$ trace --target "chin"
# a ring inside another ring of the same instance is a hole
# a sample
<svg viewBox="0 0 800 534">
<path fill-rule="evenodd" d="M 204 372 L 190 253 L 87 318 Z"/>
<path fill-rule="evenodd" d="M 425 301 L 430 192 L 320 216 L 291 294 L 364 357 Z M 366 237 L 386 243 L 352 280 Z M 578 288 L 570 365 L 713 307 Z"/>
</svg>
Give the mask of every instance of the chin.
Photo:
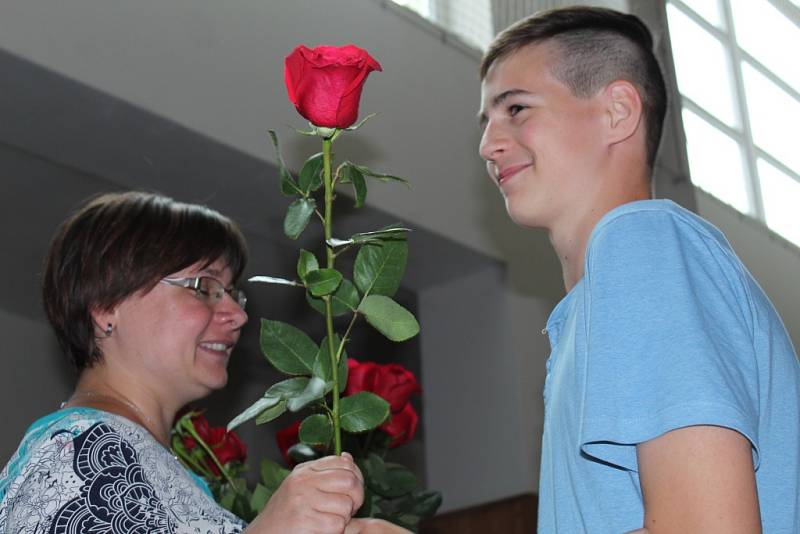
<svg viewBox="0 0 800 534">
<path fill-rule="evenodd" d="M 221 390 L 227 385 L 228 379 L 228 373 L 226 368 L 215 368 L 213 369 L 205 369 L 202 371 L 202 375 L 197 378 L 206 391 L 206 395 L 210 394 L 215 391 Z"/>
<path fill-rule="evenodd" d="M 506 209 L 510 219 L 517 225 L 526 228 L 542 228 L 544 226 L 532 212 L 536 210 L 517 205 L 507 199 L 506 202 Z"/>
</svg>

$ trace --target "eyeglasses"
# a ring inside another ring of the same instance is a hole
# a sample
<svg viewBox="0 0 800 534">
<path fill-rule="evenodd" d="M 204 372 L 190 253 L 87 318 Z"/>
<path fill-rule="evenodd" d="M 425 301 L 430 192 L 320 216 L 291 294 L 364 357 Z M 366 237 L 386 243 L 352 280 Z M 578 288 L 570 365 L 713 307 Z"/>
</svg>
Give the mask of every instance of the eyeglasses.
<svg viewBox="0 0 800 534">
<path fill-rule="evenodd" d="M 210 304 L 214 305 L 220 302 L 226 293 L 230 295 L 235 302 L 244 310 L 248 298 L 242 290 L 235 288 L 228 289 L 224 287 L 223 283 L 214 278 L 205 276 L 200 277 L 178 278 L 165 278 L 159 281 L 163 283 L 193 290 L 199 296 L 207 300 Z"/>
</svg>

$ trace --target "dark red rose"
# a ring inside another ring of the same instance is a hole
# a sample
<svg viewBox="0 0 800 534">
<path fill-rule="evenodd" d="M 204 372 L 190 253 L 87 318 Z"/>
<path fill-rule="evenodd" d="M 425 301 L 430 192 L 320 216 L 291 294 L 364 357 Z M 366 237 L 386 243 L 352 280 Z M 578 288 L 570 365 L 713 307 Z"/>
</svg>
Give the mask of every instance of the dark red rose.
<svg viewBox="0 0 800 534">
<path fill-rule="evenodd" d="M 372 392 L 375 381 L 375 376 L 378 364 L 371 362 L 360 362 L 350 357 L 347 361 L 348 367 L 348 380 L 346 385 L 345 394 L 348 396 L 363 391 L 368 391 Z"/>
<path fill-rule="evenodd" d="M 276 434 L 276 441 L 287 465 L 294 465 L 294 463 L 288 454 L 289 448 L 299 442 L 299 430 L 301 422 L 298 421 L 288 427 L 279 430 Z"/>
<path fill-rule="evenodd" d="M 222 441 L 212 446 L 212 450 L 221 464 L 225 465 L 230 462 L 239 462 L 244 463 L 247 455 L 246 448 L 244 444 L 235 432 L 225 432 L 224 437 Z M 221 427 L 217 427 L 224 431 L 225 429 Z"/>
<path fill-rule="evenodd" d="M 190 451 L 197 447 L 198 445 L 194 438 L 190 436 L 183 436 L 182 439 L 183 444 L 186 449 Z"/>
<path fill-rule="evenodd" d="M 235 432 L 229 432 L 222 426 L 211 427 L 203 414 L 197 414 L 190 419 L 197 434 L 212 450 L 220 463 L 224 465 L 229 462 L 236 461 L 244 463 L 246 459 L 246 447 Z M 190 436 L 185 436 L 183 440 L 186 447 L 191 450 L 197 446 L 196 441 Z M 209 459 L 208 464 L 212 471 L 218 476 L 219 472 L 214 462 Z"/>
<path fill-rule="evenodd" d="M 207 420 L 204 415 L 199 413 L 191 418 L 191 422 L 194 428 L 198 435 L 204 442 L 209 443 L 210 435 L 210 426 Z"/>
<path fill-rule="evenodd" d="M 207 444 L 213 448 L 219 446 L 225 442 L 228 433 L 224 427 L 209 427 L 208 432 L 208 438 L 205 440 Z"/>
<path fill-rule="evenodd" d="M 351 395 L 360 391 L 368 391 L 374 393 L 389 402 L 392 413 L 397 413 L 403 410 L 408 403 L 412 394 L 419 393 L 421 389 L 414 374 L 398 364 L 393 363 L 381 365 L 370 362 L 360 363 L 352 359 L 348 359 L 349 368 L 348 381 L 345 392 L 346 395 Z"/>
<path fill-rule="evenodd" d="M 285 83 L 289 98 L 300 114 L 316 126 L 332 128 L 345 128 L 350 126 L 357 120 L 360 98 L 363 85 L 369 73 L 374 70 L 381 71 L 381 65 L 364 50 L 353 45 L 346 45 L 341 47 L 329 46 L 321 46 L 311 49 L 299 44 L 285 59 Z"/>
<path fill-rule="evenodd" d="M 400 412 L 391 414 L 391 419 L 379 427 L 380 429 L 393 438 L 389 445 L 390 448 L 395 448 L 411 440 L 415 434 L 418 424 L 419 416 L 409 402 Z"/>
</svg>

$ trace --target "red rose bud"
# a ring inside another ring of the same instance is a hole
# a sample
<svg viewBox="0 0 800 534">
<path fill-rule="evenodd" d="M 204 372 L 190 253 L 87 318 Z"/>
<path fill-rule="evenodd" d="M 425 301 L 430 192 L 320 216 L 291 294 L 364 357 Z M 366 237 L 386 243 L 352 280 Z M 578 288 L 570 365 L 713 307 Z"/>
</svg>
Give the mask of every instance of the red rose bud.
<svg viewBox="0 0 800 534">
<path fill-rule="evenodd" d="M 404 408 L 400 412 L 391 414 L 391 419 L 378 428 L 393 438 L 389 445 L 390 448 L 395 448 L 410 441 L 414 436 L 416 432 L 419 418 L 418 415 L 410 404 L 406 404 Z"/>
<path fill-rule="evenodd" d="M 357 119 L 361 93 L 368 74 L 374 70 L 381 71 L 381 65 L 364 50 L 353 45 L 346 45 L 341 47 L 329 46 L 318 46 L 312 50 L 300 44 L 285 59 L 285 83 L 290 101 L 294 104 L 300 114 L 315 126 L 333 128 L 345 128 L 351 126 Z"/>
<path fill-rule="evenodd" d="M 299 442 L 299 430 L 301 422 L 297 420 L 294 424 L 280 430 L 276 434 L 276 441 L 287 465 L 293 465 L 294 463 L 288 455 L 288 451 L 291 446 Z"/>
<path fill-rule="evenodd" d="M 345 395 L 351 395 L 360 391 L 368 391 L 374 393 L 389 402 L 392 413 L 397 413 L 403 410 L 408 403 L 412 394 L 419 393 L 421 389 L 414 375 L 409 371 L 400 365 L 394 364 L 379 365 L 372 362 L 366 362 L 360 363 L 352 359 L 348 359 L 349 372 Z"/>
</svg>

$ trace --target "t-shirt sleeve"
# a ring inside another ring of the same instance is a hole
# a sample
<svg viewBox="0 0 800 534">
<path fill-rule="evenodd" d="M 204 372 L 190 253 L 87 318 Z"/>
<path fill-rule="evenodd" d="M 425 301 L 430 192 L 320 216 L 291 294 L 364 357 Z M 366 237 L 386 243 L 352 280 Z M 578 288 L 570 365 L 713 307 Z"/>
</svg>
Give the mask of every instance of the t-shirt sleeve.
<svg viewBox="0 0 800 534">
<path fill-rule="evenodd" d="M 758 460 L 757 411 L 757 377 L 746 286 L 736 264 L 713 236 L 706 234 L 673 214 L 656 211 L 624 214 L 598 229 L 586 254 L 586 327 L 587 358 L 580 438 L 581 451 L 592 458 L 624 469 L 637 470 L 635 445 L 675 429 L 696 425 L 710 425 L 730 428 L 743 434 L 752 443 L 756 465 Z"/>
</svg>

